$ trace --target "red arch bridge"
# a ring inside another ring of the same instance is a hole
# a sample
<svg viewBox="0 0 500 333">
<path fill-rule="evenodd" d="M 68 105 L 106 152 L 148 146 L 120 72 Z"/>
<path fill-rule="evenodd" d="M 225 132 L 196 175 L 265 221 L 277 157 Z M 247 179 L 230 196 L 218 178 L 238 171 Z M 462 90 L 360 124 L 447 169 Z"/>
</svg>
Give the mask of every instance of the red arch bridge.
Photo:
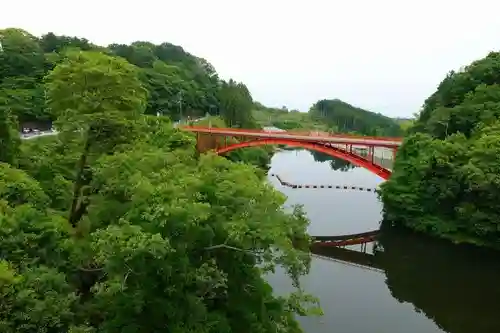
<svg viewBox="0 0 500 333">
<path fill-rule="evenodd" d="M 402 142 L 402 138 L 360 136 L 333 134 L 316 131 L 291 131 L 261 130 L 230 128 L 221 128 L 186 126 L 183 130 L 197 133 L 197 148 L 199 152 L 214 151 L 218 154 L 223 154 L 240 148 L 268 145 L 283 145 L 303 148 L 320 152 L 349 162 L 357 166 L 365 168 L 384 179 L 388 179 L 391 174 L 391 169 L 382 165 L 375 155 L 375 148 L 385 148 L 391 150 L 393 159 Z"/>
</svg>

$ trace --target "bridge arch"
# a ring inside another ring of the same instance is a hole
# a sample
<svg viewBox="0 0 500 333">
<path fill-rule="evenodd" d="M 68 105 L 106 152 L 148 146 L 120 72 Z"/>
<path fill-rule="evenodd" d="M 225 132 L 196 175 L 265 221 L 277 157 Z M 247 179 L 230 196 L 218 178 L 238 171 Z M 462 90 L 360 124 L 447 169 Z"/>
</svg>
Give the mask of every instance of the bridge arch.
<svg viewBox="0 0 500 333">
<path fill-rule="evenodd" d="M 248 147 L 251 147 L 267 145 L 285 145 L 295 147 L 299 147 L 320 152 L 336 158 L 341 159 L 368 170 L 385 180 L 389 179 L 392 170 L 387 169 L 359 156 L 345 150 L 339 148 L 318 143 L 299 141 L 295 141 L 290 139 L 276 138 L 266 138 L 264 139 L 260 139 L 242 142 L 215 149 L 215 152 L 220 155 L 227 153 L 231 151 Z"/>
</svg>

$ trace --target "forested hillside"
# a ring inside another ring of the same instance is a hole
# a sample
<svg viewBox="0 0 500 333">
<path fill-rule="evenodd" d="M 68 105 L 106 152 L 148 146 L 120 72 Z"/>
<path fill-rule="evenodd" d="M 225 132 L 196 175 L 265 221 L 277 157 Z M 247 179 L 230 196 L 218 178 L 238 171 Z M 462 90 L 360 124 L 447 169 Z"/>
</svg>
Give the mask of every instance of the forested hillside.
<svg viewBox="0 0 500 333">
<path fill-rule="evenodd" d="M 402 133 L 400 126 L 392 119 L 383 115 L 365 110 L 351 105 L 338 99 L 331 100 L 321 100 L 315 103 L 311 108 L 309 112 L 312 119 L 322 121 L 328 124 L 328 127 L 337 132 L 352 132 L 365 135 L 374 136 L 400 136 Z"/>
<path fill-rule="evenodd" d="M 335 133 L 349 133 L 365 135 L 396 136 L 401 136 L 407 126 L 407 122 L 401 123 L 398 119 L 394 119 L 372 112 L 355 107 L 338 99 L 332 100 L 321 100 L 312 105 L 308 113 L 300 112 L 296 110 L 289 110 L 285 107 L 281 108 L 272 108 L 266 107 L 259 103 L 255 103 L 253 113 L 256 120 L 261 126 L 273 126 L 287 130 L 295 129 L 328 131 Z"/>
<path fill-rule="evenodd" d="M 82 39 L 47 35 L 39 39 L 19 29 L 0 30 L 0 82 L 1 86 L 0 141 L 0 333 L 35 333 L 59 332 L 82 333 L 116 333 L 190 332 L 197 333 L 246 332 L 292 333 L 301 332 L 295 316 L 309 314 L 307 306 L 316 303 L 300 289 L 299 277 L 307 272 L 309 265 L 307 221 L 299 206 L 289 214 L 282 209 L 285 197 L 263 182 L 255 167 L 244 163 L 236 163 L 212 154 L 197 154 L 194 135 L 174 129 L 169 118 L 153 116 L 158 110 L 173 117 L 178 112 L 171 99 L 181 91 L 186 112 L 202 115 L 216 101 L 227 122 L 242 126 L 251 125 L 251 116 L 234 113 L 230 106 L 247 107 L 252 103 L 250 93 L 242 83 L 215 81 L 215 73 L 196 65 L 196 58 L 169 44 L 134 43 L 130 46 L 97 47 Z M 53 120 L 59 134 L 30 140 L 19 140 L 17 118 L 25 120 Z M 279 265 L 283 267 L 298 288 L 289 296 L 276 296 L 263 276 Z"/>
<path fill-rule="evenodd" d="M 458 72 L 451 71 L 439 85 L 436 91 L 425 102 L 422 110 L 415 122 L 397 155 L 393 173 L 390 179 L 382 185 L 381 197 L 383 201 L 386 218 L 394 224 L 399 224 L 440 237 L 447 238 L 457 242 L 466 242 L 500 248 L 500 53 L 494 51 L 484 58 L 476 61 Z"/>
<path fill-rule="evenodd" d="M 137 67 L 139 78 L 147 92 L 146 114 L 160 114 L 169 116 L 173 120 L 189 116 L 195 117 L 209 114 L 221 114 L 229 124 L 243 126 L 255 126 L 250 113 L 253 103 L 252 96 L 245 85 L 231 80 L 227 82 L 220 80 L 215 69 L 208 61 L 190 54 L 181 47 L 169 43 L 155 44 L 138 40 L 130 45 L 112 44 L 106 47 L 97 46 L 82 38 L 63 36 L 59 36 L 49 33 L 38 38 L 20 29 L 6 29 L 0 31 L 0 39 L 2 47 L 0 54 L 0 104 L 4 109 L 7 105 L 20 122 L 31 121 L 55 121 L 55 116 L 44 102 L 44 76 L 57 65 L 63 61 L 67 52 L 73 49 L 101 52 L 113 56 L 120 56 Z"/>
<path fill-rule="evenodd" d="M 313 120 L 308 113 L 300 112 L 296 110 L 289 110 L 285 107 L 281 108 L 273 108 L 262 105 L 261 103 L 255 102 L 253 109 L 253 115 L 258 124 L 262 126 L 274 126 L 284 130 L 299 129 L 309 130 L 313 129 L 322 130 L 327 130 L 327 125 L 323 122 Z"/>
</svg>

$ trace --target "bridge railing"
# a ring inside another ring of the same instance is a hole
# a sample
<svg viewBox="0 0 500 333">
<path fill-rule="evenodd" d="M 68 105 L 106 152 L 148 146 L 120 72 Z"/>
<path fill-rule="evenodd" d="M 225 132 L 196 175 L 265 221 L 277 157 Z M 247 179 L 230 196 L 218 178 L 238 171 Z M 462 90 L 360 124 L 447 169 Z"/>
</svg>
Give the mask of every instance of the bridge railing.
<svg viewBox="0 0 500 333">
<path fill-rule="evenodd" d="M 246 133 L 258 133 L 260 134 L 265 133 L 285 135 L 298 135 L 316 137 L 346 138 L 357 139 L 377 140 L 382 141 L 402 141 L 402 138 L 398 137 L 383 137 L 369 136 L 346 134 L 333 134 L 325 132 L 315 131 L 299 131 L 295 130 L 291 131 L 283 131 L 267 130 L 253 129 L 231 128 L 220 128 L 201 126 L 182 126 L 183 129 L 195 132 L 216 133 L 223 134 L 227 134 L 228 131 L 232 132 L 241 133 L 242 137 Z"/>
</svg>

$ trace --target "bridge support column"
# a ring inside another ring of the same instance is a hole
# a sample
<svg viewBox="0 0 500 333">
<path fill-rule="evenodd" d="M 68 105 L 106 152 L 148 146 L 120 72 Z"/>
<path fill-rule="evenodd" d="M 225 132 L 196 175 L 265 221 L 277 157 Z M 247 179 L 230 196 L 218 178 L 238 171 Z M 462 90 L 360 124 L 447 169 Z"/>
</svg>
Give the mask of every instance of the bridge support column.
<svg viewBox="0 0 500 333">
<path fill-rule="evenodd" d="M 196 144 L 196 148 L 199 153 L 203 153 L 210 150 L 215 149 L 219 146 L 218 142 L 220 137 L 214 136 L 209 135 L 211 134 L 197 133 Z"/>
<path fill-rule="evenodd" d="M 367 159 L 372 163 L 374 163 L 374 147 L 372 146 L 368 146 L 368 154 Z"/>
</svg>

